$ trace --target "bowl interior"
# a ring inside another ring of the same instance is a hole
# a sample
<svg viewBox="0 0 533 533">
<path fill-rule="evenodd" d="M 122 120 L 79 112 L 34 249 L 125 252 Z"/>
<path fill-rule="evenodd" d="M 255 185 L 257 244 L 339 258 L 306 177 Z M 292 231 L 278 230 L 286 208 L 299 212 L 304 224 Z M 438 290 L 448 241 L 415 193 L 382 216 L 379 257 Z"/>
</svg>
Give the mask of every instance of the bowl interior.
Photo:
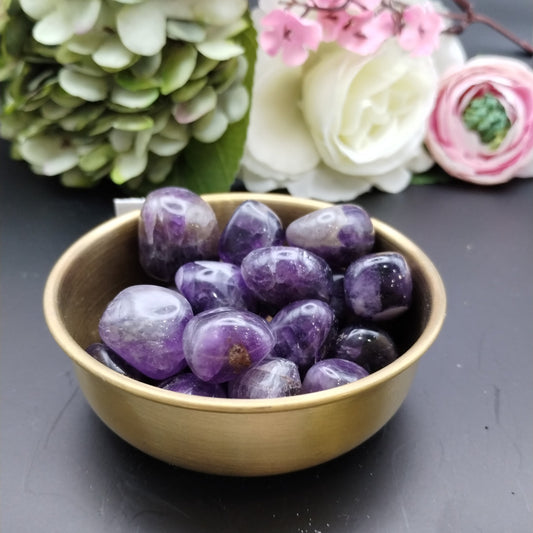
<svg viewBox="0 0 533 533">
<path fill-rule="evenodd" d="M 90 344 L 99 340 L 98 321 L 106 306 L 117 293 L 128 286 L 140 283 L 155 283 L 142 270 L 138 262 L 137 231 L 138 211 L 117 218 L 97 228 L 67 252 L 63 258 L 64 268 L 54 295 L 56 313 L 64 330 L 80 347 L 85 348 Z M 413 302 L 410 311 L 390 325 L 400 353 L 408 351 L 426 328 L 431 317 L 439 311 L 436 307 L 443 299 L 443 291 L 438 290 L 441 283 L 437 273 L 425 255 L 405 237 L 380 221 L 373 219 L 376 230 L 376 251 L 393 250 L 404 254 L 412 270 L 414 283 Z M 230 193 L 206 196 L 217 215 L 222 228 L 236 208 L 244 199 L 257 198 L 271 206 L 278 214 L 285 224 L 313 210 L 330 204 L 309 200 L 299 200 L 281 195 L 261 195 Z"/>
</svg>

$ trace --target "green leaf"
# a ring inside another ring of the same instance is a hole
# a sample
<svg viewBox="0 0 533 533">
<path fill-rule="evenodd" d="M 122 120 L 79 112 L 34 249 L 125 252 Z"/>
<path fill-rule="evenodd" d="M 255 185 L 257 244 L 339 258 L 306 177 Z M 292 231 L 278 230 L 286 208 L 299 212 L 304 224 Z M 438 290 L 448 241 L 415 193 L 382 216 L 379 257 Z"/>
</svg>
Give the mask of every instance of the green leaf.
<svg viewBox="0 0 533 533">
<path fill-rule="evenodd" d="M 94 136 L 109 131 L 112 127 L 119 130 L 132 132 L 141 131 L 153 127 L 154 123 L 153 119 L 146 115 L 127 115 L 113 114 L 101 117 L 97 120 L 89 132 L 89 135 Z"/>
<path fill-rule="evenodd" d="M 91 102 L 104 100 L 107 96 L 108 92 L 108 83 L 106 79 L 88 75 L 68 68 L 62 68 L 59 72 L 59 86 L 69 94 Z"/>
<path fill-rule="evenodd" d="M 411 185 L 424 185 L 445 184 L 450 183 L 454 180 L 439 167 L 435 166 L 427 172 L 417 174 L 413 174 L 411 181 Z"/>
<path fill-rule="evenodd" d="M 15 57 L 20 57 L 22 54 L 24 45 L 31 32 L 31 22 L 24 17 L 18 17 L 8 19 L 7 23 L 3 30 L 3 52 Z"/>
<path fill-rule="evenodd" d="M 115 152 L 109 144 L 103 144 L 96 147 L 81 157 L 79 161 L 79 166 L 82 171 L 87 172 L 92 172 L 97 170 L 108 164 L 112 160 L 115 155 Z"/>
<path fill-rule="evenodd" d="M 44 118 L 51 121 L 56 121 L 63 118 L 72 111 L 68 108 L 61 106 L 50 100 L 46 100 L 40 108 L 40 112 L 43 117 Z"/>
<path fill-rule="evenodd" d="M 192 134 L 194 138 L 204 143 L 211 143 L 219 140 L 227 129 L 229 122 L 227 117 L 222 110 L 217 108 L 202 117 L 192 125 Z"/>
<path fill-rule="evenodd" d="M 129 180 L 143 173 L 146 168 L 148 156 L 146 152 L 138 155 L 133 152 L 126 152 L 118 155 L 115 160 L 110 176 L 111 180 L 115 183 L 119 185 L 123 184 Z"/>
<path fill-rule="evenodd" d="M 163 157 L 167 156 L 171 156 L 176 154 L 180 152 L 186 145 L 188 141 L 186 140 L 179 140 L 166 138 L 161 135 L 154 135 L 150 140 L 148 147 L 151 152 Z"/>
<path fill-rule="evenodd" d="M 94 185 L 94 181 L 78 168 L 74 168 L 63 173 L 60 178 L 60 181 L 63 186 L 71 188 L 88 188 Z"/>
<path fill-rule="evenodd" d="M 166 27 L 167 35 L 169 38 L 174 40 L 198 43 L 204 41 L 206 37 L 206 31 L 204 26 L 198 23 L 190 21 L 171 20 L 167 20 Z"/>
<path fill-rule="evenodd" d="M 163 183 L 166 178 L 171 171 L 175 160 L 175 156 L 165 157 L 161 157 L 154 154 L 149 154 L 149 162 L 147 166 L 147 177 L 149 181 L 155 184 L 159 184 Z"/>
<path fill-rule="evenodd" d="M 222 137 L 216 143 L 206 144 L 192 139 L 179 157 L 172 176 L 166 183 L 173 184 L 188 188 L 200 194 L 213 192 L 228 191 L 235 179 L 244 148 L 249 118 L 249 110 L 241 120 L 230 125 Z M 236 38 L 245 50 L 245 56 L 249 65 L 243 84 L 250 95 L 253 81 L 257 42 L 256 33 L 251 23 L 248 28 Z"/>
<path fill-rule="evenodd" d="M 159 96 L 159 91 L 156 89 L 149 89 L 134 91 L 130 91 L 121 87 L 117 86 L 111 90 L 111 102 L 129 109 L 138 110 L 142 110 L 148 108 Z"/>
<path fill-rule="evenodd" d="M 50 93 L 50 97 L 52 101 L 61 106 L 73 109 L 82 105 L 86 102 L 82 99 L 71 95 L 62 89 L 59 85 L 55 85 Z"/>
<path fill-rule="evenodd" d="M 209 81 L 215 88 L 218 92 L 222 92 L 228 88 L 235 80 L 238 73 L 238 69 L 239 63 L 238 58 L 231 58 L 231 59 L 220 63 L 209 75 Z"/>
<path fill-rule="evenodd" d="M 31 121 L 29 125 L 26 126 L 17 133 L 17 140 L 20 142 L 24 142 L 29 139 L 44 132 L 52 123 L 51 121 L 43 118 L 39 118 Z"/>
<path fill-rule="evenodd" d="M 186 84 L 194 70 L 196 64 L 197 52 L 195 47 L 189 44 L 185 44 L 181 46 L 170 46 L 165 49 L 162 63 L 160 73 L 162 79 L 161 92 L 163 95 L 167 95 L 176 90 L 182 87 Z"/>
<path fill-rule="evenodd" d="M 243 46 L 238 43 L 230 40 L 221 40 L 219 41 L 205 41 L 196 45 L 199 52 L 204 56 L 214 60 L 221 61 L 227 60 L 242 55 L 244 52 Z"/>
<path fill-rule="evenodd" d="M 150 78 L 156 75 L 157 72 L 160 67 L 162 60 L 162 56 L 161 51 L 151 56 L 144 56 L 140 57 L 137 61 L 131 68 L 131 70 L 135 77 L 142 78 Z"/>
<path fill-rule="evenodd" d="M 134 75 L 130 70 L 124 70 L 117 73 L 115 80 L 119 86 L 127 90 L 134 91 L 145 90 L 159 87 L 161 83 L 159 79 L 154 77 L 146 78 L 139 78 Z"/>
<path fill-rule="evenodd" d="M 190 77 L 191 80 L 196 80 L 204 77 L 216 67 L 220 63 L 217 60 L 211 59 L 199 54 L 197 57 L 197 62 L 194 70 Z"/>
<path fill-rule="evenodd" d="M 189 100 L 195 97 L 206 85 L 208 80 L 206 77 L 195 80 L 191 80 L 185 85 L 171 94 L 172 101 L 176 103 L 181 103 Z"/>
<path fill-rule="evenodd" d="M 118 37 L 114 35 L 109 35 L 92 55 L 93 61 L 104 69 L 115 70 L 120 70 L 126 68 L 134 59 L 135 55 L 131 52 L 123 45 Z"/>
<path fill-rule="evenodd" d="M 82 130 L 98 118 L 105 110 L 105 104 L 96 104 L 88 103 L 79 107 L 70 114 L 61 120 L 59 122 L 62 128 L 67 131 L 73 132 Z"/>
<path fill-rule="evenodd" d="M 115 118 L 113 125 L 114 128 L 125 131 L 141 131 L 150 128 L 154 125 L 154 121 L 151 117 L 144 115 L 138 115 L 134 116 L 119 116 Z"/>
<path fill-rule="evenodd" d="M 215 90 L 210 86 L 206 86 L 192 99 L 178 105 L 174 114 L 177 121 L 182 124 L 189 124 L 194 122 L 214 109 L 217 104 L 217 96 Z"/>
</svg>

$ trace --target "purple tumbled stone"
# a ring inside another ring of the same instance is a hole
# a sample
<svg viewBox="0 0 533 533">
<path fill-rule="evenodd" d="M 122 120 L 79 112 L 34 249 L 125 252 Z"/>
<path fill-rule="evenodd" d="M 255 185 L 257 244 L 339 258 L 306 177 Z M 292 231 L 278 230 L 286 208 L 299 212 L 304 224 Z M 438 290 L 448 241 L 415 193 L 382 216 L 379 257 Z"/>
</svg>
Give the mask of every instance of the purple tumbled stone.
<svg viewBox="0 0 533 533">
<path fill-rule="evenodd" d="M 302 385 L 298 368 L 294 362 L 285 359 L 274 357 L 268 357 L 250 368 L 235 379 L 228 383 L 228 394 L 229 398 L 246 399 L 274 398 L 291 396 L 299 394 Z"/>
<path fill-rule="evenodd" d="M 194 261 L 181 266 L 178 270 L 175 277 L 176 288 L 187 298 L 195 313 L 218 307 L 230 307 L 252 311 L 256 309 L 257 301 L 243 280 L 240 268 L 235 264 L 213 261 Z"/>
<path fill-rule="evenodd" d="M 333 274 L 333 285 L 331 297 L 329 303 L 330 306 L 333 310 L 338 320 L 344 320 L 347 316 L 349 312 L 348 308 L 346 304 L 344 290 L 344 274 Z"/>
<path fill-rule="evenodd" d="M 356 260 L 350 264 L 345 273 L 344 283 L 346 303 L 358 318 L 380 321 L 394 318 L 403 313 L 409 308 L 411 302 L 413 285 L 410 269 L 405 259 L 401 254 L 394 252 L 384 252 L 380 253 L 369 254 Z"/>
<path fill-rule="evenodd" d="M 302 383 L 302 393 L 310 393 L 329 389 L 346 384 L 354 382 L 368 375 L 368 372 L 361 366 L 351 361 L 343 359 L 332 358 L 330 359 L 325 359 L 314 364 L 307 372 Z"/>
<path fill-rule="evenodd" d="M 191 372 L 183 372 L 172 377 L 166 380 L 159 385 L 162 389 L 192 395 L 221 398 L 226 398 L 227 394 L 225 386 L 223 384 L 213 383 L 207 383 L 199 378 Z"/>
<path fill-rule="evenodd" d="M 396 359 L 398 355 L 395 345 L 389 334 L 382 330 L 360 326 L 351 326 L 343 329 L 337 337 L 334 352 L 334 357 L 345 359 L 355 362 L 364 368 L 370 373 L 374 372 L 386 366 Z"/>
<path fill-rule="evenodd" d="M 331 269 L 323 259 L 310 252 L 297 247 L 285 246 L 273 246 L 254 250 L 247 255 L 242 262 L 241 269 L 245 283 L 258 298 L 274 307 L 279 308 L 293 301 L 304 299 L 318 299 L 328 302 L 331 296 L 333 281 Z"/>
<path fill-rule="evenodd" d="M 248 200 L 239 205 L 234 212 L 221 234 L 219 245 L 219 255 L 221 260 L 239 265 L 247 254 L 252 250 L 263 247 L 280 245 L 284 243 L 284 232 L 281 220 L 275 212 L 264 203 L 253 200 Z"/>
<path fill-rule="evenodd" d="M 375 232 L 371 218 L 365 210 L 358 206 L 350 204 L 327 207 L 311 212 L 291 222 L 286 229 L 286 236 L 288 244 L 306 249 L 325 259 L 334 268 L 347 267 L 353 260 L 370 252 L 374 246 Z"/>
<path fill-rule="evenodd" d="M 273 318 L 270 324 L 271 329 L 276 339 L 276 343 L 272 351 L 272 355 L 293 361 L 301 371 L 305 371 L 314 363 L 323 358 L 334 336 L 335 328 L 335 314 L 329 305 L 322 301 L 308 299 L 290 303 L 279 311 Z"/>
<path fill-rule="evenodd" d="M 229 308 L 218 308 L 202 312 L 192 318 L 186 326 L 183 337 L 183 346 L 186 360 L 191 370 L 196 376 L 205 381 L 215 383 L 222 383 L 233 379 L 269 354 L 274 344 L 274 337 L 266 320 L 253 313 Z"/>
<path fill-rule="evenodd" d="M 95 359 L 109 368 L 120 374 L 139 381 L 151 381 L 147 377 L 125 361 L 116 353 L 107 346 L 105 344 L 97 342 L 87 347 L 86 351 Z"/>
<path fill-rule="evenodd" d="M 138 228 L 139 258 L 142 267 L 151 277 L 167 282 L 171 280 L 179 267 L 189 261 L 216 258 L 220 232 L 216 216 L 210 205 L 198 195 L 186 189 L 177 187 L 164 187 L 148 194 L 141 210 Z"/>
<path fill-rule="evenodd" d="M 100 320 L 99 331 L 102 341 L 129 364 L 148 377 L 159 380 L 167 378 L 177 373 L 186 366 L 183 351 L 182 340 L 184 328 L 193 315 L 191 306 L 181 294 L 173 290 L 153 285 L 134 285 L 123 290 L 109 303 Z"/>
</svg>

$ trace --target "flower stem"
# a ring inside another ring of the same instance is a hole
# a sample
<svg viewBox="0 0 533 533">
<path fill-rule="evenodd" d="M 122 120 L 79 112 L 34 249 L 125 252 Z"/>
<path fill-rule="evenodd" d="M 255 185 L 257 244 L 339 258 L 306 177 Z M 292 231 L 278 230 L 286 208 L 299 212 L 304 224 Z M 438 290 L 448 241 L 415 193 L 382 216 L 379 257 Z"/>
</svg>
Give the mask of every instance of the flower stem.
<svg viewBox="0 0 533 533">
<path fill-rule="evenodd" d="M 467 0 L 453 0 L 456 5 L 461 9 L 462 13 L 449 13 L 445 16 L 458 22 L 458 24 L 450 29 L 450 33 L 460 33 L 474 23 L 480 23 L 486 25 L 524 50 L 529 56 L 533 56 L 533 45 L 530 43 L 517 37 L 516 35 L 493 19 L 483 14 L 475 12 L 472 4 Z"/>
</svg>

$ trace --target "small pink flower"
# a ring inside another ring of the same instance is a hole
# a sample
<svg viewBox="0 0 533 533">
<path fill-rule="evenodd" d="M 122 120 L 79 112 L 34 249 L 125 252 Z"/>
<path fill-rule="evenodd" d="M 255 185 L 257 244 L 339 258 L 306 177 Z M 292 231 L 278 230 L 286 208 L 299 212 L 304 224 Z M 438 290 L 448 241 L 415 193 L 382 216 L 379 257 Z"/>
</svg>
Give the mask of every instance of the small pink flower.
<svg viewBox="0 0 533 533">
<path fill-rule="evenodd" d="M 395 26 L 394 17 L 390 11 L 386 10 L 374 15 L 370 10 L 351 17 L 349 21 L 341 30 L 337 39 L 340 45 L 353 52 L 363 55 L 369 55 L 375 53 L 385 41 L 394 34 Z"/>
<path fill-rule="evenodd" d="M 271 12 L 262 19 L 261 23 L 264 28 L 259 37 L 260 44 L 267 54 L 275 56 L 281 49 L 283 60 L 288 66 L 297 66 L 303 64 L 306 60 L 310 50 L 316 50 L 322 38 L 322 29 L 319 23 L 315 21 L 307 19 L 302 19 L 287 11 L 277 9 Z"/>
<path fill-rule="evenodd" d="M 406 50 L 411 52 L 413 56 L 429 55 L 438 48 L 440 34 L 444 28 L 444 24 L 442 18 L 434 9 L 430 4 L 421 5 L 417 4 L 409 7 L 404 10 L 402 18 L 403 26 L 398 37 L 398 41 L 401 47 Z"/>
<path fill-rule="evenodd" d="M 342 29 L 348 24 L 351 17 L 345 10 L 337 10 L 333 11 L 318 11 L 318 20 L 322 27 L 322 38 L 324 42 L 333 42 L 337 40 Z"/>
<path fill-rule="evenodd" d="M 519 60 L 497 56 L 479 56 L 470 60 L 462 67 L 447 72 L 441 80 L 439 92 L 429 123 L 425 145 L 434 159 L 448 174 L 460 179 L 482 185 L 490 185 L 504 183 L 514 177 L 533 177 L 533 71 Z"/>
</svg>

